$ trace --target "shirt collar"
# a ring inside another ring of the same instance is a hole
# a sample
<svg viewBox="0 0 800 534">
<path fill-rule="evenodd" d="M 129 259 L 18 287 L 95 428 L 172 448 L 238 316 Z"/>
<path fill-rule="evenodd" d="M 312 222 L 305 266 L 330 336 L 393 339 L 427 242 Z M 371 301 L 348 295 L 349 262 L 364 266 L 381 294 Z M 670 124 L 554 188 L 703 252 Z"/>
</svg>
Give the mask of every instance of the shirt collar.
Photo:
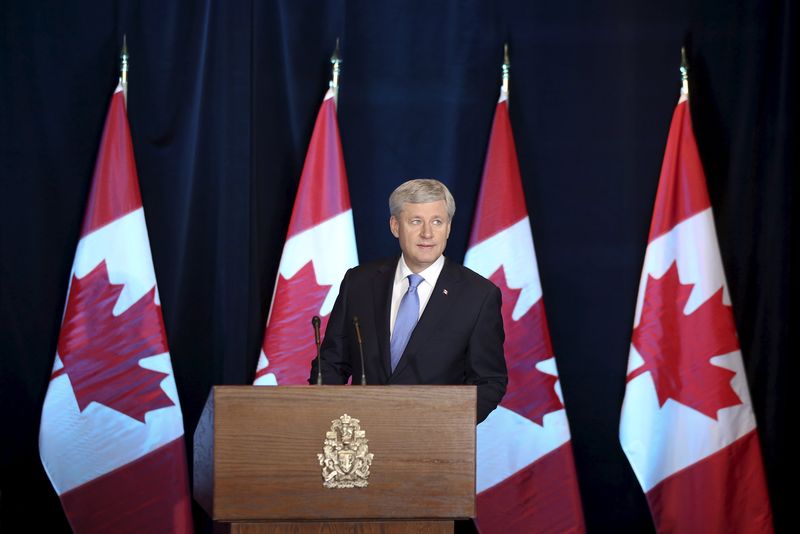
<svg viewBox="0 0 800 534">
<path fill-rule="evenodd" d="M 424 280 L 428 284 L 433 287 L 436 283 L 444 265 L 445 259 L 444 255 L 441 255 L 435 262 L 425 269 L 418 273 Z M 394 283 L 397 284 L 408 276 L 413 273 L 407 265 L 402 254 L 401 254 L 395 274 L 395 278 Z"/>
</svg>

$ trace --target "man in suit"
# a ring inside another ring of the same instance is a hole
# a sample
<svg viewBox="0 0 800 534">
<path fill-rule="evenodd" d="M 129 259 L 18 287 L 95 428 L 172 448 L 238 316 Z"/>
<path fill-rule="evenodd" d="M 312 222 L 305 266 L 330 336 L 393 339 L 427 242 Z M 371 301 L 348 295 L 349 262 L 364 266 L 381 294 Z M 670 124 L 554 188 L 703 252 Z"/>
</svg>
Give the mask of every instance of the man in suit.
<svg viewBox="0 0 800 534">
<path fill-rule="evenodd" d="M 455 201 L 446 186 L 437 180 L 419 179 L 403 183 L 390 196 L 390 230 L 399 241 L 402 253 L 399 258 L 365 264 L 351 269 L 345 274 L 327 326 L 321 352 L 323 383 L 328 384 L 345 384 L 351 376 L 357 384 L 362 374 L 354 321 L 357 316 L 362 334 L 366 380 L 369 385 L 386 384 L 473 384 L 478 386 L 477 421 L 482 422 L 502 399 L 508 381 L 503 349 L 504 333 L 501 312 L 501 294 L 498 288 L 485 278 L 443 257 L 455 209 Z M 309 383 L 316 383 L 317 363 L 314 359 Z"/>
</svg>

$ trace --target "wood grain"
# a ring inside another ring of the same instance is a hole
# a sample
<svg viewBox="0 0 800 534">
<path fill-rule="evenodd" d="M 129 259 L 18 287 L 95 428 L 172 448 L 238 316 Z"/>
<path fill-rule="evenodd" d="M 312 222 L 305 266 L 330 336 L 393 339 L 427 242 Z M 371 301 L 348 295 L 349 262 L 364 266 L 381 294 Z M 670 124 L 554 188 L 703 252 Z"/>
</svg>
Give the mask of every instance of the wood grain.
<svg viewBox="0 0 800 534">
<path fill-rule="evenodd" d="M 474 386 L 292 386 L 278 387 L 218 386 L 214 388 L 213 431 L 213 465 L 204 467 L 213 470 L 213 519 L 224 521 L 278 519 L 288 520 L 450 518 L 474 517 L 475 459 L 475 414 L 476 392 Z M 332 422 L 345 413 L 360 420 L 374 458 L 368 488 L 324 489 L 317 456 Z"/>
<path fill-rule="evenodd" d="M 284 522 L 264 523 L 235 523 L 231 524 L 230 534 L 452 534 L 454 530 L 453 521 L 396 521 L 374 522 L 322 522 L 288 523 Z"/>
</svg>

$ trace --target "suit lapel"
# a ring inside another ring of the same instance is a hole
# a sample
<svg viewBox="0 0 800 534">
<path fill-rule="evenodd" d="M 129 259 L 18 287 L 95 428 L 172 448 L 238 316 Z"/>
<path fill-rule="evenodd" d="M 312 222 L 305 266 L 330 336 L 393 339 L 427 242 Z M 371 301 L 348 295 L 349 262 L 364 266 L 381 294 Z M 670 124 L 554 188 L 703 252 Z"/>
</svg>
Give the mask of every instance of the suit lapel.
<svg viewBox="0 0 800 534">
<path fill-rule="evenodd" d="M 374 324 L 376 325 L 377 337 L 380 353 L 381 364 L 386 377 L 391 376 L 390 335 L 389 331 L 391 300 L 394 275 L 398 259 L 393 262 L 386 262 L 379 267 L 373 282 L 374 318 Z"/>
<path fill-rule="evenodd" d="M 414 330 L 407 346 L 395 370 L 395 374 L 399 374 L 407 366 L 409 361 L 421 347 L 425 345 L 429 338 L 435 333 L 440 322 L 451 314 L 451 309 L 456 300 L 455 294 L 461 281 L 461 276 L 457 266 L 445 258 L 445 263 L 429 300 L 421 317 Z"/>
</svg>

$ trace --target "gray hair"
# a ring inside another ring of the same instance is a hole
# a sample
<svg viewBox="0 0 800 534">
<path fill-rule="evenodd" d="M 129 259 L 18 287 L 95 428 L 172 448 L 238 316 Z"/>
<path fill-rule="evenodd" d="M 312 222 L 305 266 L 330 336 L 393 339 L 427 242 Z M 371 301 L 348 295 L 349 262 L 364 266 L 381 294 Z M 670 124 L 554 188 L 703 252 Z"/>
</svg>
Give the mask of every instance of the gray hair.
<svg viewBox="0 0 800 534">
<path fill-rule="evenodd" d="M 456 209 L 454 198 L 446 186 L 440 181 L 433 179 L 414 179 L 405 182 L 395 189 L 389 197 L 389 206 L 391 215 L 397 217 L 399 216 L 405 203 L 410 203 L 414 204 L 434 202 L 443 200 L 450 220 L 452 220 Z"/>
</svg>

